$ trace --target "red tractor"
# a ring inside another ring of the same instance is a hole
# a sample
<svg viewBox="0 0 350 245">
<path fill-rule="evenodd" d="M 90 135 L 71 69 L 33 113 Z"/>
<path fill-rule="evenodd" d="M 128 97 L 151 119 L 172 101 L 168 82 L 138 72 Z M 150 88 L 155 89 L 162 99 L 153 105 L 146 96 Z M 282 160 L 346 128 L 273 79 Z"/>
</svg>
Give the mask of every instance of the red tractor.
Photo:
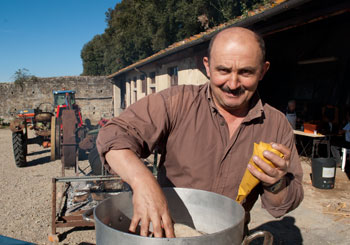
<svg viewBox="0 0 350 245">
<path fill-rule="evenodd" d="M 81 140 L 86 137 L 86 128 L 83 124 L 82 118 L 79 106 L 75 102 L 75 91 L 71 90 L 66 90 L 62 91 L 53 91 L 54 99 L 55 114 L 55 118 L 52 118 L 51 125 L 51 160 L 61 159 L 65 167 L 72 167 L 76 165 L 76 161 L 78 149 L 78 145 Z"/>
<path fill-rule="evenodd" d="M 78 150 L 78 143 L 86 136 L 86 129 L 83 124 L 80 109 L 75 102 L 75 91 L 69 90 L 65 90 L 63 91 L 53 91 L 54 99 L 54 105 L 50 105 L 50 109 L 43 109 L 42 103 L 38 108 L 20 111 L 16 118 L 11 122 L 10 127 L 12 131 L 12 139 L 15 162 L 18 167 L 25 167 L 27 164 L 26 160 L 27 150 L 27 145 L 36 143 L 43 146 L 45 148 L 51 147 L 51 160 L 61 159 L 64 167 L 72 167 L 76 165 L 77 154 Z M 28 129 L 35 131 L 36 138 L 28 138 Z"/>
</svg>

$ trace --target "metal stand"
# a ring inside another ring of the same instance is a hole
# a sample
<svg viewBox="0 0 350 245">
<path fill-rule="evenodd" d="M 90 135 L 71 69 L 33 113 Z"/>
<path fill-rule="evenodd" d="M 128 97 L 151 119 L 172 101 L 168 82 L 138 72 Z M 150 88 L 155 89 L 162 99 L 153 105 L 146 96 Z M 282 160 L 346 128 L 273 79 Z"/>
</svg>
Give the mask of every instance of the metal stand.
<svg viewBox="0 0 350 245">
<path fill-rule="evenodd" d="M 319 144 L 325 144 L 327 147 L 327 156 L 329 159 L 330 155 L 330 136 L 316 134 L 306 133 L 302 131 L 298 130 L 293 130 L 294 133 L 296 137 L 296 143 L 301 145 L 301 151 L 299 155 L 301 155 L 305 154 L 305 156 L 313 158 L 316 156 L 320 157 L 319 156 L 319 152 L 318 147 L 319 149 Z M 307 151 L 312 145 L 311 154 L 312 155 L 307 155 Z M 305 146 L 302 139 L 300 136 L 304 137 L 307 141 Z"/>
<path fill-rule="evenodd" d="M 51 225 L 51 234 L 49 234 L 48 238 L 50 242 L 59 242 L 59 238 L 57 232 L 57 228 L 70 227 L 94 227 L 94 224 L 95 223 L 83 220 L 82 215 L 85 211 L 85 210 L 76 211 L 68 215 L 65 214 L 62 207 L 63 199 L 67 192 L 67 186 L 72 182 L 100 181 L 107 181 L 116 180 L 121 181 L 121 178 L 118 176 L 84 176 L 80 177 L 76 176 L 77 177 L 64 177 L 52 178 L 52 202 Z M 66 184 L 59 201 L 60 203 L 58 208 L 57 206 L 57 182 L 66 183 Z"/>
</svg>

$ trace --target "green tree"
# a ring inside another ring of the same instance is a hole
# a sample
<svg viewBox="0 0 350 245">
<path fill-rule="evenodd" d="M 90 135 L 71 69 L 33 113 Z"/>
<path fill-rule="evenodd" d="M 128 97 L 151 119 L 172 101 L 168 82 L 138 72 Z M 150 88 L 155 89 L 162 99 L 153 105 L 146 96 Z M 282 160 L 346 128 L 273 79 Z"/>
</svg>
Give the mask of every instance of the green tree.
<svg viewBox="0 0 350 245">
<path fill-rule="evenodd" d="M 97 35 L 89 42 L 85 44 L 81 52 L 81 57 L 83 61 L 83 75 L 108 75 L 118 70 L 139 60 L 147 57 L 165 48 L 171 44 L 201 32 L 211 27 L 215 26 L 246 13 L 251 9 L 260 4 L 266 4 L 272 0 L 239 0 L 235 1 L 229 0 L 124 0 L 116 5 L 114 9 L 108 9 L 106 13 L 107 28 L 102 35 Z"/>
<path fill-rule="evenodd" d="M 81 57 L 84 61 L 83 66 L 83 74 L 86 75 L 103 75 L 104 73 L 104 66 L 103 62 L 105 54 L 106 49 L 105 48 L 105 43 L 102 36 L 100 35 L 96 35 L 89 43 L 85 44 L 81 52 Z"/>
</svg>

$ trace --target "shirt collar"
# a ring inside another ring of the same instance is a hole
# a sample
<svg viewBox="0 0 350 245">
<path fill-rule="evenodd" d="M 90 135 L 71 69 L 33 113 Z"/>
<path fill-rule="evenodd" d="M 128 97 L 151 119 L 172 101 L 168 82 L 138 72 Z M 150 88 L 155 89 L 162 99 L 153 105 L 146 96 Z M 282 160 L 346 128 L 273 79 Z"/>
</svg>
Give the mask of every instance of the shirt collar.
<svg viewBox="0 0 350 245">
<path fill-rule="evenodd" d="M 259 118 L 263 117 L 264 113 L 264 110 L 263 103 L 258 92 L 259 91 L 256 91 L 251 99 L 250 108 L 250 109 L 246 117 L 243 122 L 249 122 L 257 118 Z"/>
<path fill-rule="evenodd" d="M 263 102 L 262 102 L 259 94 L 258 91 L 256 91 L 251 99 L 250 108 L 248 113 L 246 117 L 243 121 L 244 122 L 248 122 L 257 118 L 259 118 L 263 116 L 264 112 Z M 206 96 L 210 107 L 212 112 L 218 112 L 218 110 L 214 102 L 212 97 L 211 92 L 210 82 L 207 83 L 207 87 Z"/>
<path fill-rule="evenodd" d="M 208 82 L 207 85 L 207 89 L 206 94 L 208 102 L 212 112 L 218 112 L 218 110 L 212 98 L 211 91 L 210 82 Z"/>
</svg>

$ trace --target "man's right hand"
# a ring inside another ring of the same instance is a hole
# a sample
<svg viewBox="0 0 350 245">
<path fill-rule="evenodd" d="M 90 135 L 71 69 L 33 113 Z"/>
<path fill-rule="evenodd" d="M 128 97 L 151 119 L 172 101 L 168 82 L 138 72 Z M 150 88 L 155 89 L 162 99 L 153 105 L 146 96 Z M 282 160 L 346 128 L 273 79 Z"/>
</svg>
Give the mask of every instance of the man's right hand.
<svg viewBox="0 0 350 245">
<path fill-rule="evenodd" d="M 153 227 L 154 237 L 163 237 L 163 228 L 167 238 L 175 237 L 172 221 L 166 199 L 161 188 L 153 175 L 141 161 L 131 150 L 110 150 L 105 156 L 108 163 L 113 170 L 125 181 L 130 185 L 133 190 L 133 198 L 134 214 L 129 229 L 131 232 L 135 233 L 137 227 L 141 222 L 141 236 L 148 236 L 150 223 L 151 222 Z"/>
<path fill-rule="evenodd" d="M 149 232 L 149 228 L 150 222 L 152 223 L 154 236 L 157 237 L 163 237 L 163 228 L 167 238 L 175 237 L 173 227 L 172 220 L 168 208 L 167 201 L 160 187 L 156 181 L 147 181 L 150 183 L 140 183 L 140 186 L 136 187 L 133 191 L 133 199 L 134 213 L 129 229 L 131 232 L 135 233 L 137 227 L 141 222 L 141 229 L 140 236 L 148 236 Z"/>
</svg>

